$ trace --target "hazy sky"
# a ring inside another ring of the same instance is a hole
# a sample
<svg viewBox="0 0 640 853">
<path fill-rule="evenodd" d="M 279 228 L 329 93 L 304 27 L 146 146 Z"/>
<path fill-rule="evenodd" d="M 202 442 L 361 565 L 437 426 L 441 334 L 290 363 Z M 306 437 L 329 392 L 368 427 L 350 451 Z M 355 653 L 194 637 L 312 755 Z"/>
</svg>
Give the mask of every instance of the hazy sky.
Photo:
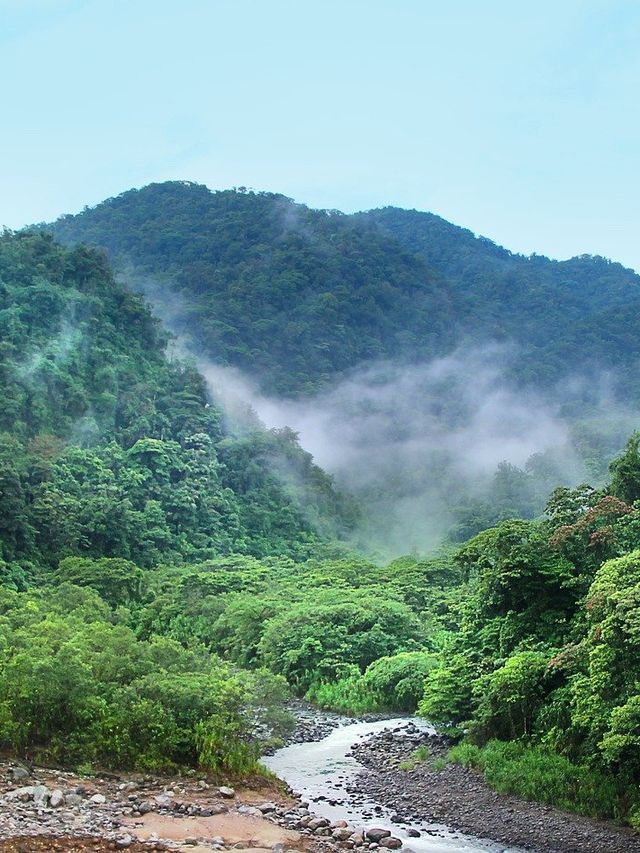
<svg viewBox="0 0 640 853">
<path fill-rule="evenodd" d="M 77 210 L 132 187 L 168 179 L 196 180 L 216 189 L 239 185 L 280 192 L 311 205 L 350 211 L 389 204 L 430 210 L 516 250 L 564 257 L 584 252 L 605 254 L 640 270 L 640 0 L 233 0 L 0 0 L 0 72 L 4 81 L 0 111 L 0 224 L 15 227 Z"/>
</svg>

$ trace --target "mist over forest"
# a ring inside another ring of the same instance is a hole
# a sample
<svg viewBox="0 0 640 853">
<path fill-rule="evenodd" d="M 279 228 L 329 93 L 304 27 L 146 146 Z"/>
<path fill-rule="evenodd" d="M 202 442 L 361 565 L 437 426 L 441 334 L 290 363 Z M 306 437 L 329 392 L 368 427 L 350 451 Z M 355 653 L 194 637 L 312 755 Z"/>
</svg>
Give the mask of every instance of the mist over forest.
<svg viewBox="0 0 640 853">
<path fill-rule="evenodd" d="M 198 767 L 217 780 L 261 775 L 260 755 L 283 745 L 292 728 L 291 697 L 347 714 L 420 714 L 451 739 L 443 767 L 460 764 L 483 771 L 495 789 L 640 828 L 638 721 L 638 611 L 640 567 L 640 435 L 638 427 L 639 276 L 617 264 L 589 255 L 563 262 L 518 256 L 430 214 L 388 209 L 352 216 L 306 208 L 280 196 L 172 182 L 129 192 L 55 223 L 0 235 L 0 649 L 0 749 L 63 766 L 182 773 Z M 413 756 L 411 768 L 432 766 Z"/>
<path fill-rule="evenodd" d="M 640 276 L 602 258 L 584 256 L 564 262 L 518 255 L 432 214 L 388 208 L 347 217 L 335 211 L 313 211 L 279 195 L 230 191 L 213 193 L 198 185 L 175 182 L 132 191 L 73 217 L 63 217 L 50 227 L 65 243 L 81 240 L 106 248 L 128 286 L 141 291 L 176 338 L 172 351 L 193 357 L 236 430 L 257 417 L 267 428 L 292 428 L 304 449 L 362 509 L 351 540 L 360 550 L 383 559 L 411 551 L 430 553 L 444 542 L 461 541 L 504 518 L 540 516 L 553 487 L 605 482 L 609 464 L 637 423 L 638 380 L 634 366 L 640 359 L 635 308 L 640 302 Z"/>
</svg>

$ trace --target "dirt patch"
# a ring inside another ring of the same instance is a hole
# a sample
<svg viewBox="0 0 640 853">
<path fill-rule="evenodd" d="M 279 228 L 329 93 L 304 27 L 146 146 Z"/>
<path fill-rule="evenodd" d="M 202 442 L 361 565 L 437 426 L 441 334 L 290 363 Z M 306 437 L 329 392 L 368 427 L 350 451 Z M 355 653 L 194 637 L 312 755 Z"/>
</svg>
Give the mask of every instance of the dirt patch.
<svg viewBox="0 0 640 853">
<path fill-rule="evenodd" d="M 206 817 L 186 817 L 177 819 L 173 816 L 150 813 L 140 818 L 125 819 L 122 824 L 143 841 L 152 835 L 174 841 L 183 841 L 188 838 L 205 838 L 222 837 L 227 846 L 240 843 L 250 847 L 263 847 L 270 848 L 279 842 L 286 847 L 296 847 L 302 842 L 300 833 L 282 828 L 276 824 L 255 816 L 230 813 Z"/>
<path fill-rule="evenodd" d="M 105 853 L 116 850 L 115 842 L 97 838 L 75 838 L 71 837 L 57 838 L 49 836 L 37 836 L 35 837 L 13 838 L 0 842 L 0 853 L 87 853 L 91 851 L 95 853 Z M 164 845 L 157 844 L 153 845 L 137 843 L 133 842 L 127 849 L 131 853 L 149 853 L 153 850 L 167 850 Z"/>
</svg>

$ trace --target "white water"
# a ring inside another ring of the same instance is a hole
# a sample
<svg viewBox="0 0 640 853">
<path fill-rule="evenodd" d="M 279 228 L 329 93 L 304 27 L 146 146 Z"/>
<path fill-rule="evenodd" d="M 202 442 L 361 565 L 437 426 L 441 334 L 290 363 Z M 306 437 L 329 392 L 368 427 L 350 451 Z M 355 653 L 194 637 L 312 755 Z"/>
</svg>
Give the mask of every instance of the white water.
<svg viewBox="0 0 640 853">
<path fill-rule="evenodd" d="M 402 839 L 405 845 L 400 853 L 406 853 L 410 850 L 420 853 L 516 853 L 516 849 L 453 832 L 443 825 L 420 823 L 401 826 L 390 821 L 391 812 L 374 801 L 353 803 L 345 789 L 348 784 L 363 768 L 350 753 L 351 746 L 369 735 L 406 724 L 408 719 L 393 719 L 369 723 L 363 722 L 346 724 L 335 729 L 324 739 L 316 742 L 290 745 L 281 749 L 273 755 L 263 759 L 265 765 L 287 783 L 299 795 L 310 803 L 310 810 L 319 816 L 334 820 L 345 819 L 356 829 L 379 827 L 389 829 L 393 835 Z M 406 829 L 409 825 L 420 831 L 421 835 L 418 839 L 407 836 Z M 416 719 L 411 719 L 414 725 L 433 732 L 429 725 Z"/>
</svg>

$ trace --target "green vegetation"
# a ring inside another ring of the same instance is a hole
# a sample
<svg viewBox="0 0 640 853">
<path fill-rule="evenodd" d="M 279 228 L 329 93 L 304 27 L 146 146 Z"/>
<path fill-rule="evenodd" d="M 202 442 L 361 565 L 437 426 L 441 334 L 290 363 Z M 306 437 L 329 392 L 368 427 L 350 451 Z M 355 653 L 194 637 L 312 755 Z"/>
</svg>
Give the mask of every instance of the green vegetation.
<svg viewBox="0 0 640 853">
<path fill-rule="evenodd" d="M 415 750 L 410 759 L 404 761 L 399 764 L 399 769 L 406 770 L 412 770 L 421 764 L 425 763 L 429 759 L 430 755 L 429 749 L 426 745 L 422 745 Z"/>
<path fill-rule="evenodd" d="M 432 214 L 388 208 L 348 217 L 336 211 L 314 211 L 277 194 L 236 191 L 211 192 L 204 186 L 186 182 L 168 182 L 130 191 L 46 227 L 65 243 L 83 242 L 105 248 L 114 262 L 150 294 L 171 294 L 172 321 L 177 329 L 192 336 L 199 352 L 204 352 L 214 361 L 247 369 L 266 392 L 290 395 L 313 392 L 360 363 L 387 358 L 418 361 L 452 350 L 459 343 L 484 345 L 487 340 L 515 343 L 521 351 L 513 376 L 520 382 L 546 389 L 574 374 L 576 364 L 585 370 L 613 368 L 620 374 L 619 393 L 638 399 L 640 388 L 633 366 L 639 355 L 640 278 L 632 271 L 599 257 L 583 256 L 559 263 L 537 255 L 525 259 Z M 598 389 L 584 385 L 586 400 Z"/>
<path fill-rule="evenodd" d="M 0 238 L 0 705 L 0 748 L 25 756 L 82 765 L 173 769 L 198 764 L 220 775 L 252 772 L 263 743 L 277 741 L 291 724 L 283 705 L 290 692 L 337 710 L 414 712 L 465 738 L 451 758 L 483 770 L 495 788 L 640 826 L 640 438 L 636 433 L 611 465 L 609 485 L 555 489 L 542 519 L 504 518 L 522 472 L 502 468 L 496 494 L 503 495 L 500 523 L 482 530 L 482 511 L 462 519 L 455 548 L 432 558 L 404 557 L 382 567 L 349 552 L 342 538 L 354 522 L 355 509 L 300 447 L 290 430 L 266 431 L 256 421 L 239 433 L 231 430 L 194 365 L 167 356 L 167 337 L 140 300 L 114 280 L 103 256 L 86 248 L 63 249 L 41 234 L 24 233 Z M 282 265 L 322 225 L 325 243 L 307 245 L 309 270 L 319 265 L 313 300 L 305 283 L 299 303 L 303 313 L 323 289 L 353 275 L 386 250 L 417 288 L 415 259 L 344 217 L 300 211 L 295 228 L 288 225 L 286 199 L 171 185 L 154 189 L 168 204 L 153 208 L 165 217 L 177 192 L 187 234 L 189 201 L 196 195 L 204 209 L 228 209 L 228 229 L 255 207 L 255 222 L 285 235 L 273 256 Z M 292 384 L 280 384 L 278 345 L 263 375 L 280 390 L 314 386 L 363 355 L 347 348 L 335 363 L 315 361 L 313 376 L 295 372 L 316 342 L 332 347 L 337 326 L 319 323 L 317 338 L 296 332 L 306 344 L 292 355 Z M 246 276 L 256 277 L 265 237 L 250 230 L 235 248 L 223 221 L 220 239 L 231 253 L 219 284 L 218 323 L 245 310 L 233 252 L 247 258 Z M 362 272 L 364 292 L 348 284 L 350 312 L 361 298 L 372 330 L 380 308 Z M 257 359 L 282 315 L 265 310 L 274 326 L 251 323 L 257 338 L 240 358 Z M 184 235 L 142 228 L 141 243 L 166 238 L 167 268 Z M 128 196 L 96 212 L 98 218 L 119 208 L 126 220 Z M 200 283 L 203 305 L 216 296 L 204 271 Z M 408 291 L 388 291 L 381 289 L 408 310 Z M 217 264 L 221 261 L 207 243 L 199 255 Z M 327 247 L 345 244 L 339 266 Z M 133 194 L 146 218 L 148 197 Z M 384 322 L 407 324 L 402 311 Z M 264 301 L 274 299 L 266 272 Z M 182 283 L 199 281 L 192 266 Z M 377 332 L 361 339 L 370 348 Z M 183 249 L 195 264 L 195 248 Z"/>
<path fill-rule="evenodd" d="M 211 193 L 206 187 L 186 182 L 168 182 L 123 194 L 75 217 L 67 216 L 47 228 L 67 244 L 81 241 L 107 249 L 118 268 L 127 270 L 128 277 L 150 296 L 171 293 L 172 323 L 179 332 L 191 336 L 198 349 L 216 362 L 246 369 L 269 392 L 283 394 L 312 391 L 361 362 L 400 353 L 430 356 L 438 352 L 452 314 L 443 284 L 422 262 L 393 241 L 337 212 L 314 211 L 276 194 L 229 191 Z"/>
<path fill-rule="evenodd" d="M 639 435 L 634 435 L 621 455 L 611 464 L 612 482 L 608 489 L 597 491 L 587 486 L 556 490 L 549 501 L 546 519 L 540 522 L 509 521 L 480 534 L 460 549 L 454 559 L 467 576 L 457 627 L 442 652 L 439 666 L 427 674 L 420 713 L 442 726 L 468 732 L 465 742 L 451 754 L 454 760 L 481 768 L 495 788 L 594 815 L 625 818 L 633 823 L 638 812 L 640 775 L 638 618 L 640 598 L 640 470 Z"/>
<path fill-rule="evenodd" d="M 454 747 L 449 754 L 449 761 L 483 771 L 488 781 L 496 791 L 554 805 L 560 808 L 597 818 L 616 817 L 620 815 L 620 789 L 613 779 L 605 776 L 585 764 L 574 764 L 562 756 L 538 746 L 525 745 L 521 742 L 505 742 L 492 740 L 483 748 L 467 743 Z"/>
</svg>

